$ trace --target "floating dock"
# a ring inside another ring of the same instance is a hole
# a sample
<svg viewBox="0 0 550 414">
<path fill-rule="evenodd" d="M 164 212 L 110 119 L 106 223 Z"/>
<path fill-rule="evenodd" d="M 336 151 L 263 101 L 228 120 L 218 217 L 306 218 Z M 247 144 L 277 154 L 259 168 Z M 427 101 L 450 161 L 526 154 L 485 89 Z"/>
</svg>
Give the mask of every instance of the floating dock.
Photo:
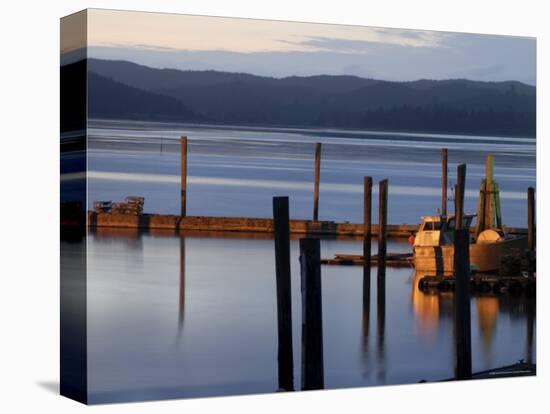
<svg viewBox="0 0 550 414">
<path fill-rule="evenodd" d="M 337 254 L 331 259 L 321 259 L 321 264 L 330 265 L 363 265 L 364 263 L 363 255 L 343 254 Z M 391 267 L 412 267 L 413 263 L 412 261 L 413 257 L 412 253 L 387 253 L 386 258 L 386 266 Z M 370 266 L 378 266 L 378 255 L 371 255 Z"/>
<path fill-rule="evenodd" d="M 95 228 L 121 228 L 151 230 L 196 231 L 244 232 L 255 233 L 273 233 L 273 218 L 236 217 L 182 216 L 174 215 L 148 214 L 134 215 L 130 214 L 100 213 L 88 211 L 88 227 Z M 297 234 L 332 236 L 363 236 L 364 228 L 363 223 L 357 223 L 290 219 L 290 233 Z M 403 224 L 399 225 L 387 225 L 387 236 L 394 238 L 407 238 L 411 233 L 417 231 L 418 225 Z M 527 229 L 521 228 L 508 228 L 507 231 L 511 234 L 527 234 Z M 372 236 L 378 236 L 379 228 L 378 224 L 371 224 Z"/>
<path fill-rule="evenodd" d="M 88 226 L 94 228 L 108 227 L 117 228 L 161 229 L 179 231 L 215 231 L 261 233 L 273 233 L 273 219 L 264 218 L 240 217 L 179 216 L 175 215 L 146 214 L 138 215 L 107 213 L 99 213 L 88 211 Z M 363 236 L 364 224 L 359 224 L 344 222 L 303 220 L 289 219 L 290 233 L 297 234 L 338 236 Z M 417 225 L 388 225 L 387 229 L 389 237 L 407 237 L 417 229 Z M 378 232 L 378 225 L 372 225 L 372 234 L 376 236 Z"/>
</svg>

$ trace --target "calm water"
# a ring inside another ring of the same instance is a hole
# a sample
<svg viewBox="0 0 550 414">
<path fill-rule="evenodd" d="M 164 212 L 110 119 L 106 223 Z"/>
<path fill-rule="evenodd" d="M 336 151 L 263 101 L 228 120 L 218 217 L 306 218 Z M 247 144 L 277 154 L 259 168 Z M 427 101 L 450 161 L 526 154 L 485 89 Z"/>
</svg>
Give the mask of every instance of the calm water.
<svg viewBox="0 0 550 414">
<path fill-rule="evenodd" d="M 88 378 L 91 402 L 100 402 L 272 392 L 277 390 L 277 328 L 273 239 L 251 235 L 240 237 L 200 233 L 177 235 L 169 233 L 102 230 L 88 234 Z M 179 175 L 178 135 L 189 135 L 189 215 L 270 216 L 272 195 L 290 195 L 292 217 L 310 217 L 311 211 L 313 142 L 323 141 L 320 218 L 355 221 L 361 220 L 362 175 L 390 179 L 390 223 L 415 223 L 420 215 L 431 213 L 439 201 L 439 145 L 449 148 L 451 173 L 460 162 L 468 162 L 468 194 L 474 195 L 483 171 L 483 156 L 488 151 L 496 155 L 495 175 L 501 187 L 504 219 L 510 225 L 525 226 L 524 191 L 535 182 L 534 139 L 364 134 L 335 131 L 263 131 L 197 128 L 97 121 L 91 123 L 89 147 L 89 200 L 120 199 L 130 194 L 146 196 L 145 211 L 174 213 L 178 211 Z M 385 320 L 379 321 L 373 268 L 371 304 L 366 310 L 362 301 L 362 267 L 322 266 L 325 387 L 331 388 L 408 383 L 453 377 L 452 293 L 429 295 L 416 291 L 412 269 L 388 269 Z M 524 298 L 486 296 L 472 298 L 472 346 L 474 371 L 507 365 L 535 354 L 534 346 L 528 346 L 528 304 Z M 291 241 L 295 388 L 300 388 L 301 306 L 297 240 Z M 337 253 L 360 253 L 361 241 L 324 239 L 321 244 L 323 258 Z M 391 240 L 387 250 L 394 252 L 410 250 L 406 243 Z M 475 210 L 475 197 L 469 197 L 466 203 Z M 377 329 L 383 322 L 386 330 L 382 337 Z"/>
<path fill-rule="evenodd" d="M 440 162 L 441 146 L 449 148 L 449 188 L 455 181 L 457 163 L 467 163 L 466 198 L 465 209 L 475 213 L 481 178 L 484 174 L 484 158 L 487 153 L 495 155 L 495 178 L 500 185 L 503 219 L 506 225 L 526 227 L 526 194 L 528 186 L 535 186 L 535 140 L 530 138 L 515 138 L 375 133 L 328 130 L 269 130 L 197 128 L 164 124 L 93 121 L 89 124 L 88 188 L 90 209 L 94 200 L 120 200 L 129 194 L 144 195 L 146 212 L 179 213 L 179 136 L 189 136 L 188 153 L 188 214 L 195 215 L 271 217 L 271 200 L 274 195 L 289 195 L 292 218 L 311 218 L 312 211 L 314 142 L 324 143 L 322 152 L 319 219 L 358 222 L 362 219 L 363 176 L 371 175 L 375 181 L 388 177 L 389 183 L 389 223 L 418 223 L 420 216 L 433 213 L 440 204 L 441 169 Z"/>
</svg>

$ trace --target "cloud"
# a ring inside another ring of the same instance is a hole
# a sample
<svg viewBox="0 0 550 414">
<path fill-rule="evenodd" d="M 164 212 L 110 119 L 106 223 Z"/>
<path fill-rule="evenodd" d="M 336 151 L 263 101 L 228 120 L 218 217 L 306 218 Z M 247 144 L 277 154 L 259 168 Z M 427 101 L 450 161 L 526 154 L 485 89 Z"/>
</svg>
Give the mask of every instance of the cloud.
<svg viewBox="0 0 550 414">
<path fill-rule="evenodd" d="M 302 50 L 311 52 L 318 51 L 330 51 L 338 53 L 359 53 L 361 54 L 369 52 L 369 48 L 373 46 L 374 42 L 363 40 L 344 39 L 321 37 L 313 37 L 300 41 L 292 41 L 280 39 L 279 42 L 287 43 L 288 44 L 301 46 Z"/>
<path fill-rule="evenodd" d="M 446 39 L 454 35 L 454 33 L 437 31 L 390 28 L 372 28 L 380 37 L 388 39 L 386 43 L 398 44 L 406 46 L 417 47 L 445 47 L 445 43 Z"/>
<path fill-rule="evenodd" d="M 309 37 L 300 41 L 292 41 L 280 39 L 279 42 L 283 42 L 289 44 L 302 46 L 304 51 L 330 51 L 338 53 L 352 53 L 367 54 L 370 50 L 378 49 L 382 46 L 413 47 L 427 47 L 432 48 L 441 47 L 445 47 L 443 42 L 444 37 L 431 36 L 432 31 L 424 33 L 408 31 L 398 31 L 393 28 L 390 37 L 384 30 L 384 37 L 369 40 L 325 37 L 319 36 Z"/>
<path fill-rule="evenodd" d="M 368 54 L 371 50 L 379 48 L 382 46 L 392 46 L 420 48 L 424 47 L 433 48 L 445 47 L 445 40 L 450 34 L 439 32 L 372 28 L 369 36 L 364 39 L 358 38 L 349 38 L 318 36 L 305 36 L 298 40 L 281 39 L 277 39 L 278 42 L 291 45 L 302 51 L 329 51 L 339 53 L 349 53 Z"/>
<path fill-rule="evenodd" d="M 357 52 L 369 43 L 416 47 L 440 47 L 447 34 L 440 32 L 330 24 L 303 23 L 283 21 L 194 16 L 171 14 L 100 10 L 95 9 L 89 11 L 88 34 L 88 43 L 93 46 L 109 46 L 115 43 L 122 47 L 144 46 L 151 49 L 204 50 L 220 50 L 249 53 L 260 52 L 279 52 L 329 50 L 333 48 L 344 47 Z"/>
</svg>

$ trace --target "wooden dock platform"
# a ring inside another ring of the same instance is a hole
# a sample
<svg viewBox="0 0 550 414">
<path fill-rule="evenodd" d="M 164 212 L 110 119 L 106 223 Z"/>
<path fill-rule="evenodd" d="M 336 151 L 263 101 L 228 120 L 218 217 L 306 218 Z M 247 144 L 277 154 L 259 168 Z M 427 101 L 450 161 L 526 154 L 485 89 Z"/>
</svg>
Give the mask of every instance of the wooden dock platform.
<svg viewBox="0 0 550 414">
<path fill-rule="evenodd" d="M 99 213 L 88 211 L 88 226 L 94 228 L 108 227 L 115 228 L 130 228 L 153 229 L 180 230 L 207 231 L 250 232 L 273 233 L 273 220 L 269 218 L 189 216 L 184 217 L 173 215 L 147 214 L 138 215 L 107 213 Z M 357 224 L 345 222 L 302 220 L 291 219 L 289 222 L 290 226 L 290 232 L 296 234 L 346 236 L 363 236 L 363 224 Z M 417 225 L 388 225 L 388 237 L 407 237 L 417 229 Z M 378 234 L 378 226 L 373 224 L 372 229 L 373 236 Z"/>
<path fill-rule="evenodd" d="M 363 255 L 343 254 L 337 254 L 331 259 L 321 259 L 321 264 L 330 265 L 363 265 L 364 262 Z M 412 267 L 412 253 L 387 253 L 386 260 L 386 266 L 391 267 Z M 371 255 L 370 266 L 378 266 L 378 255 Z"/>
<path fill-rule="evenodd" d="M 92 228 L 129 228 L 149 230 L 156 229 L 179 231 L 212 231 L 273 233 L 273 222 L 272 218 L 235 217 L 186 216 L 154 214 L 142 214 L 138 215 L 110 213 L 99 213 L 92 211 L 88 211 L 88 220 L 87 225 Z M 290 219 L 290 233 L 299 234 L 333 236 L 363 236 L 364 227 L 363 223 L 357 223 Z M 394 238 L 405 238 L 418 229 L 418 225 L 401 224 L 399 225 L 387 225 L 387 236 Z M 510 228 L 506 230 L 511 234 L 527 234 L 527 230 L 519 228 Z M 377 236 L 379 232 L 378 224 L 372 224 L 372 235 Z"/>
</svg>

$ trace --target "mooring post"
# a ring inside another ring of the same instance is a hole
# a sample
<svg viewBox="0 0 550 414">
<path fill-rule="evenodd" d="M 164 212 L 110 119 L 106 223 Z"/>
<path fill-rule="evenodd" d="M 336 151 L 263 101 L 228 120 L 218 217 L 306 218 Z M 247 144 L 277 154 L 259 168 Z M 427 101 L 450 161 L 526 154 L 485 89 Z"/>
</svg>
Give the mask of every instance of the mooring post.
<svg viewBox="0 0 550 414">
<path fill-rule="evenodd" d="M 372 200 L 372 177 L 364 177 L 364 204 L 363 237 L 363 304 L 370 303 L 370 290 L 371 258 L 371 248 L 372 228 L 371 224 Z"/>
<path fill-rule="evenodd" d="M 470 295 L 469 236 L 469 229 L 463 228 L 455 230 L 454 243 L 455 295 L 454 314 L 456 361 L 456 379 L 470 379 L 472 375 L 471 334 Z"/>
<path fill-rule="evenodd" d="M 534 329 L 534 325 L 535 313 L 536 307 L 535 298 L 527 298 L 526 309 L 527 307 L 527 323 L 526 336 L 527 334 L 526 343 L 526 361 L 529 365 L 533 363 L 533 347 Z"/>
<path fill-rule="evenodd" d="M 455 229 L 461 229 L 463 226 L 464 202 L 465 188 L 466 164 L 461 164 L 457 166 L 457 182 L 455 186 Z"/>
<path fill-rule="evenodd" d="M 472 372 L 471 345 L 470 289 L 469 240 L 470 236 L 468 228 L 463 228 L 463 224 L 466 166 L 464 163 L 457 167 L 457 183 L 455 189 L 455 214 L 454 257 L 455 289 L 454 318 L 456 361 L 456 379 L 467 379 L 471 378 Z"/>
<path fill-rule="evenodd" d="M 388 180 L 386 179 L 379 182 L 379 223 L 378 246 L 377 286 L 377 327 L 379 342 L 379 346 L 382 342 L 385 334 L 385 305 L 386 293 L 385 295 L 386 265 L 387 237 L 387 213 L 388 191 Z"/>
<path fill-rule="evenodd" d="M 319 192 L 320 170 L 321 148 L 321 143 L 316 143 L 315 152 L 315 165 L 314 186 L 314 190 L 313 221 L 318 221 L 319 196 Z"/>
<path fill-rule="evenodd" d="M 292 327 L 291 288 L 289 214 L 289 201 L 288 197 L 273 197 L 273 221 L 275 252 L 276 278 L 277 304 L 278 330 L 278 364 L 279 390 L 294 391 L 293 362 Z"/>
<path fill-rule="evenodd" d="M 182 218 L 186 216 L 186 201 L 187 179 L 187 136 L 182 136 L 180 140 L 181 150 L 181 163 L 180 161 L 181 167 L 181 210 L 180 214 Z"/>
<path fill-rule="evenodd" d="M 535 193 L 533 187 L 529 187 L 528 190 L 528 271 L 529 277 L 533 277 L 534 271 L 533 267 L 533 263 L 535 255 L 536 242 L 535 213 Z"/>
<path fill-rule="evenodd" d="M 302 390 L 312 390 L 324 388 L 323 347 L 322 316 L 321 278 L 320 255 L 320 240 L 313 238 L 300 239 L 301 288 L 302 302 Z"/>
<path fill-rule="evenodd" d="M 372 177 L 364 177 L 364 202 L 363 239 L 363 311 L 362 315 L 363 319 L 363 346 L 366 351 L 369 332 L 370 312 L 371 271 L 371 250 L 372 228 Z"/>
<path fill-rule="evenodd" d="M 379 217 L 378 252 L 378 282 L 385 277 L 387 242 L 387 212 L 388 190 L 388 180 L 385 179 L 379 182 Z"/>
<path fill-rule="evenodd" d="M 489 154 L 486 156 L 485 175 L 485 186 L 486 184 L 485 193 L 485 209 L 484 213 L 485 217 L 484 221 L 485 229 L 488 229 L 494 227 L 494 212 L 495 196 L 493 188 L 493 180 L 494 160 L 493 155 Z"/>
<path fill-rule="evenodd" d="M 447 186 L 448 181 L 447 177 L 448 171 L 448 153 L 447 148 L 442 148 L 442 186 L 441 209 L 441 214 L 445 217 L 447 214 Z"/>
</svg>

